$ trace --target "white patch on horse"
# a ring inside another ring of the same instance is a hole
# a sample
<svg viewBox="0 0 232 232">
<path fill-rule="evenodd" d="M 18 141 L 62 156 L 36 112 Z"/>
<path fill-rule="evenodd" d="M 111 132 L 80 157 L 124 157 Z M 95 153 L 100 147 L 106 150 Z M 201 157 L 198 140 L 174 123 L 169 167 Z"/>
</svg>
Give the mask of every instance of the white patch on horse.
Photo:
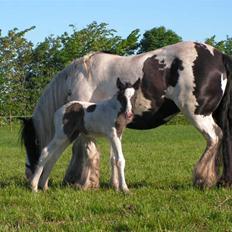
<svg viewBox="0 0 232 232">
<path fill-rule="evenodd" d="M 175 87 L 169 86 L 166 91 L 166 97 L 174 101 L 179 108 L 188 115 L 192 115 L 195 111 L 195 110 L 198 105 L 196 98 L 193 93 L 195 88 L 195 84 L 193 70 L 192 68 L 197 57 L 197 53 L 195 49 L 189 49 L 191 50 L 186 49 L 185 51 L 180 51 L 179 59 L 182 60 L 183 64 L 183 70 L 178 70 L 179 76 L 178 81 Z M 187 55 L 189 59 L 184 59 Z M 191 45 L 194 46 L 194 44 Z"/>
<path fill-rule="evenodd" d="M 211 46 L 207 44 L 204 44 L 212 55 L 214 56 L 214 51 L 215 49 Z"/>
<path fill-rule="evenodd" d="M 222 72 L 221 77 L 221 88 L 224 95 L 224 93 L 226 88 L 227 80 L 228 79 L 224 78 L 224 74 Z"/>
<path fill-rule="evenodd" d="M 159 67 L 159 70 L 164 70 L 171 67 L 172 61 L 173 61 L 173 57 L 172 56 L 168 57 L 167 57 L 165 53 L 163 55 L 162 53 L 162 49 L 160 49 L 161 54 L 156 56 L 155 59 L 159 61 L 159 64 L 163 64 L 164 66 L 163 68 Z"/>
</svg>

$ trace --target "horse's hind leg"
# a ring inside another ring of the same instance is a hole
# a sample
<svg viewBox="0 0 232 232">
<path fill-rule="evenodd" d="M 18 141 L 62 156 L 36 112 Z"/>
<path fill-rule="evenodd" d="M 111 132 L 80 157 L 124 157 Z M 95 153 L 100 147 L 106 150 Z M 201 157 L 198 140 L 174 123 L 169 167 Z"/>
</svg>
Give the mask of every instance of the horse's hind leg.
<svg viewBox="0 0 232 232">
<path fill-rule="evenodd" d="M 205 150 L 199 161 L 197 163 L 194 170 L 194 181 L 193 179 L 194 184 L 200 187 L 211 187 L 216 184 L 216 183 L 218 179 L 218 172 L 216 163 L 218 158 L 219 151 L 222 138 L 222 131 L 220 127 L 216 124 L 212 116 L 213 115 L 206 116 L 198 115 L 194 115 L 191 119 L 193 123 L 196 127 L 203 135 L 207 141 L 207 145 Z"/>
</svg>

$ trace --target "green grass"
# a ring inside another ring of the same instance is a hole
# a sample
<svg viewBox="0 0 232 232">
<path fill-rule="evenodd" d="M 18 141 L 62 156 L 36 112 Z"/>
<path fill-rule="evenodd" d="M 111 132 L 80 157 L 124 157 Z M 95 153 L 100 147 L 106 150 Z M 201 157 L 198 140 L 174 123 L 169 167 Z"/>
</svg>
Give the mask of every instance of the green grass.
<svg viewBox="0 0 232 232">
<path fill-rule="evenodd" d="M 58 162 L 51 175 L 51 182 L 49 192 L 32 193 L 29 188 L 24 178 L 24 150 L 20 148 L 18 140 L 18 127 L 14 127 L 12 133 L 8 127 L 0 128 L 0 231 L 232 231 L 232 195 L 230 189 L 214 189 L 203 191 L 192 187 L 192 174 L 193 166 L 204 150 L 205 143 L 200 134 L 190 126 L 164 126 L 154 130 L 146 131 L 140 131 L 126 130 L 123 139 L 123 148 L 126 161 L 126 179 L 131 191 L 129 195 L 118 193 L 108 187 L 109 175 L 109 147 L 104 139 L 99 140 L 98 144 L 101 151 L 101 186 L 99 190 L 79 191 L 69 187 L 65 187 L 61 184 L 70 156 L 71 149 L 69 148 Z"/>
</svg>

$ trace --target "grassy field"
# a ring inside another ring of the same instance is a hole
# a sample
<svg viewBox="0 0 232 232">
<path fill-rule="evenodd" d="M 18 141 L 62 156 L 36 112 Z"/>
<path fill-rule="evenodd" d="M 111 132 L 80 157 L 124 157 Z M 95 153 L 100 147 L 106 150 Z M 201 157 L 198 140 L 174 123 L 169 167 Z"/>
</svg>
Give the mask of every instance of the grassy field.
<svg viewBox="0 0 232 232">
<path fill-rule="evenodd" d="M 205 143 L 200 134 L 190 126 L 164 126 L 155 130 L 145 131 L 138 131 L 126 130 L 123 140 L 123 145 L 126 162 L 126 179 L 132 194 L 126 195 L 116 192 L 108 187 L 109 174 L 108 145 L 104 139 L 98 141 L 101 152 L 101 186 L 99 190 L 79 191 L 69 187 L 61 186 L 62 179 L 70 157 L 70 147 L 63 155 L 52 172 L 49 192 L 32 193 L 29 188 L 24 178 L 24 150 L 20 148 L 18 140 L 18 128 L 14 127 L 12 133 L 8 127 L 0 128 L 0 231 L 232 231 L 232 192 L 228 189 L 214 189 L 203 191 L 197 189 L 192 186 L 192 170 L 195 163 L 204 149 Z"/>
</svg>

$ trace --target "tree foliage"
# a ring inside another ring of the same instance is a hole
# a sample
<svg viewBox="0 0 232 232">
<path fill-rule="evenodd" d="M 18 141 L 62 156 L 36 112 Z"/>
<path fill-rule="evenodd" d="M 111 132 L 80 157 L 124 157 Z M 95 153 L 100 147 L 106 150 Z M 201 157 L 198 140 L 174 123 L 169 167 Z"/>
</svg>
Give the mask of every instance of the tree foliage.
<svg viewBox="0 0 232 232">
<path fill-rule="evenodd" d="M 205 42 L 206 43 L 213 46 L 224 53 L 230 55 L 232 55 L 232 37 L 229 37 L 227 34 L 226 40 L 218 41 L 217 43 L 216 38 L 216 36 L 214 35 L 211 37 L 206 39 Z"/>
<path fill-rule="evenodd" d="M 105 23 L 94 22 L 79 30 L 76 26 L 70 25 L 71 29 L 71 33 L 65 32 L 61 35 L 55 36 L 50 35 L 36 45 L 26 39 L 26 33 L 36 28 L 33 27 L 20 31 L 16 28 L 12 29 L 4 37 L 0 29 L 0 116 L 23 115 L 31 115 L 41 93 L 45 86 L 53 77 L 57 72 L 61 70 L 74 59 L 78 58 L 92 51 L 106 51 L 114 54 L 125 55 L 130 55 L 156 49 L 161 47 L 181 41 L 181 37 L 171 30 L 168 30 L 164 27 L 156 27 L 145 32 L 140 42 L 139 39 L 140 35 L 138 29 L 133 30 L 125 39 L 117 35 L 117 31 L 111 28 Z M 206 42 L 214 46 L 225 53 L 232 55 L 232 38 L 228 36 L 225 40 L 216 42 L 215 35 L 205 40 Z"/>
<path fill-rule="evenodd" d="M 153 50 L 169 45 L 174 44 L 178 42 L 182 41 L 182 38 L 173 31 L 162 26 L 160 27 L 155 27 L 150 30 L 146 31 L 143 35 L 143 37 L 140 43 L 140 46 L 139 53 L 145 52 Z"/>
<path fill-rule="evenodd" d="M 18 114 L 24 115 L 27 110 L 27 105 L 26 98 L 27 94 L 26 81 L 26 74 L 30 69 L 30 65 L 32 56 L 33 44 L 25 39 L 24 37 L 27 32 L 34 29 L 34 27 L 32 27 L 23 31 L 19 31 L 15 28 L 9 31 L 7 36 L 2 36 L 0 33 L 0 85 L 0 115 L 13 115 Z"/>
</svg>

